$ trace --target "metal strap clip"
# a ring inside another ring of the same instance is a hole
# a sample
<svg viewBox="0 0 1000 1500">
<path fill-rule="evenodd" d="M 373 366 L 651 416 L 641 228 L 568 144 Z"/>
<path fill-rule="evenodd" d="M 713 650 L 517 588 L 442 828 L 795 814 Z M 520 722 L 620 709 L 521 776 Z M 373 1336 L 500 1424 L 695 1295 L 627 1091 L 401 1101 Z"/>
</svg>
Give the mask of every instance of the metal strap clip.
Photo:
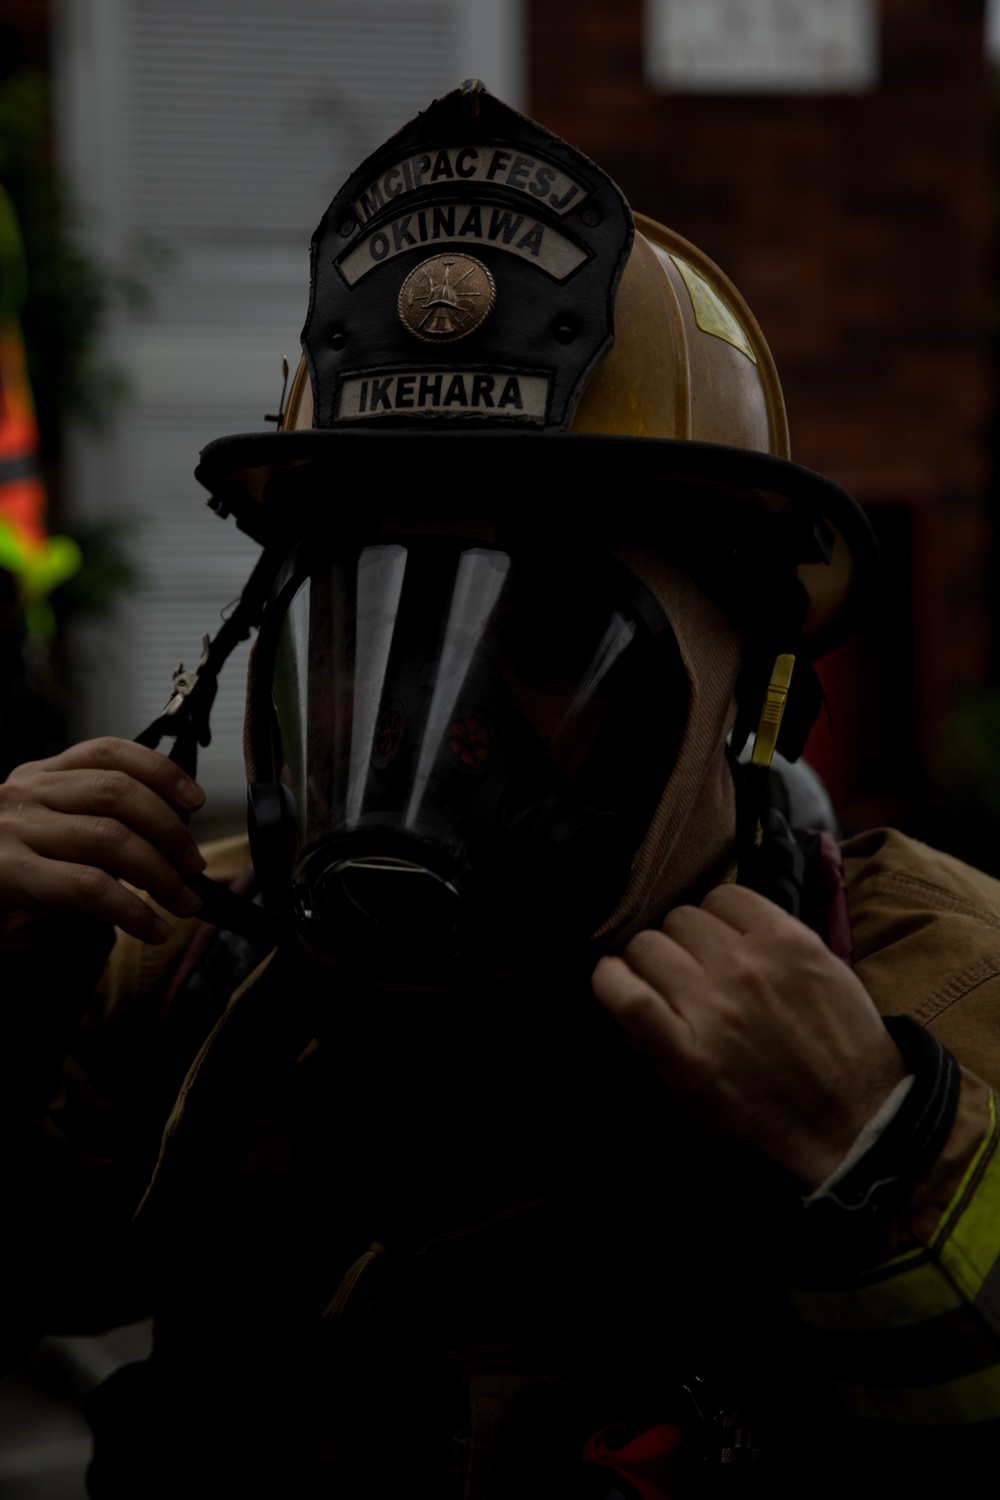
<svg viewBox="0 0 1000 1500">
<path fill-rule="evenodd" d="M 787 701 L 788 691 L 795 662 L 794 654 L 779 654 L 776 658 L 767 690 L 755 738 L 751 759 L 753 765 L 766 768 L 771 764 Z"/>
</svg>

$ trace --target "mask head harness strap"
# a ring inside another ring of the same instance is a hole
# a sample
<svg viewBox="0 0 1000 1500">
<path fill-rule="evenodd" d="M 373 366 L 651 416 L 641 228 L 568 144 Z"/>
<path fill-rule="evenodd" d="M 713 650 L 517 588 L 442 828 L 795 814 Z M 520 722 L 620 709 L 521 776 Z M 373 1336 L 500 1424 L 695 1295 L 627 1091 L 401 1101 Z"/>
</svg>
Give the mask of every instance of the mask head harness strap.
<svg viewBox="0 0 1000 1500">
<path fill-rule="evenodd" d="M 268 549 L 262 553 L 235 607 L 213 638 L 204 635 L 201 659 L 194 671 L 185 672 L 181 664 L 174 672 L 171 696 L 162 711 L 134 741 L 155 750 L 164 738 L 173 738 L 174 743 L 168 757 L 192 777 L 196 776 L 198 746 L 206 747 L 210 742 L 209 718 L 221 669 L 233 650 L 259 624 L 267 594 L 284 554 Z M 193 876 L 186 883 L 203 899 L 202 919 L 247 937 L 259 938 L 268 928 L 276 944 L 285 934 L 285 924 L 248 900 L 205 876 Z"/>
</svg>

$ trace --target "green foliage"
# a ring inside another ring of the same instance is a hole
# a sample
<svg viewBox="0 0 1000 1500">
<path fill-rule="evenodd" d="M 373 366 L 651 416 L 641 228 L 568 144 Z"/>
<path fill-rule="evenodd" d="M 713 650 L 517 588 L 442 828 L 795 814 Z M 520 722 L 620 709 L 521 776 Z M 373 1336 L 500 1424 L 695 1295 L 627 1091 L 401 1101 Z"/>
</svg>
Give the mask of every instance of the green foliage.
<svg viewBox="0 0 1000 1500">
<path fill-rule="evenodd" d="M 914 830 L 920 836 L 980 868 L 1000 877 L 1000 686 L 987 684 L 969 688 L 959 695 L 936 730 L 927 755 L 932 790 L 924 815 Z"/>
<path fill-rule="evenodd" d="M 134 591 L 143 581 L 130 551 L 129 542 L 136 528 L 131 518 L 106 517 L 99 520 L 73 524 L 67 529 L 80 549 L 82 560 L 79 570 L 51 593 L 50 601 L 57 629 L 63 628 L 69 620 L 84 617 L 90 620 L 109 617 L 123 594 Z"/>
<path fill-rule="evenodd" d="M 40 456 L 49 489 L 51 530 L 67 534 L 80 551 L 80 567 L 41 600 L 22 599 L 36 667 L 44 654 L 49 693 L 66 691 L 72 673 L 65 635 L 71 621 L 109 617 L 123 596 L 141 583 L 130 545 L 136 524 L 116 516 L 84 523 L 60 513 L 61 461 L 64 434 L 75 424 L 103 428 L 130 398 L 127 377 L 104 353 L 103 338 L 108 319 L 115 311 L 140 317 L 151 303 L 153 278 L 170 260 L 162 244 L 150 240 L 123 246 L 115 262 L 95 255 L 88 242 L 86 213 L 54 157 L 51 92 L 48 78 L 24 67 L 0 80 L 0 181 L 15 211 L 25 254 L 7 257 L 4 301 L 20 320 L 39 426 Z M 0 709 L 11 687 L 0 680 Z"/>
<path fill-rule="evenodd" d="M 956 807 L 967 806 L 980 809 L 982 814 L 1000 823 L 1000 686 L 983 686 L 967 691 L 958 697 L 939 729 L 932 747 L 930 760 L 934 778 L 941 791 Z"/>
<path fill-rule="evenodd" d="M 43 458 L 57 456 L 66 427 L 78 422 L 101 427 L 115 414 L 129 396 L 125 374 L 105 358 L 101 349 L 101 330 L 113 309 L 139 316 L 153 299 L 148 272 L 155 274 L 169 262 L 169 254 L 163 245 L 145 236 L 141 245 L 130 245 L 117 265 L 99 260 L 87 246 L 84 212 L 63 173 L 55 165 L 52 149 L 51 98 L 47 79 L 23 68 L 0 83 L 0 178 L 17 212 L 24 244 L 27 278 L 21 316 L 31 383 L 38 413 Z M 147 269 L 141 276 L 133 268 L 139 264 Z"/>
</svg>

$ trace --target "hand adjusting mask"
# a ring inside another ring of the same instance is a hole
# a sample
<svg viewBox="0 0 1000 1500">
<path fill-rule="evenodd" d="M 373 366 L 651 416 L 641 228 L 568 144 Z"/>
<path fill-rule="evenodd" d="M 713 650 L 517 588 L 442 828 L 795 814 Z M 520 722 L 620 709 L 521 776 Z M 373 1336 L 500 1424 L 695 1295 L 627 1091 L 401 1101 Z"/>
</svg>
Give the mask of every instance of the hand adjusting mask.
<svg viewBox="0 0 1000 1500">
<path fill-rule="evenodd" d="M 539 947 L 587 937 L 615 905 L 674 756 L 686 715 L 687 688 L 672 634 L 659 605 L 636 578 L 597 550 L 481 527 L 397 520 L 345 540 L 301 543 L 282 568 L 266 608 L 254 661 L 250 734 L 258 781 L 249 788 L 254 859 L 273 905 L 291 913 L 310 946 L 370 975 L 440 979 L 474 964 L 478 973 L 498 972 Z"/>
</svg>

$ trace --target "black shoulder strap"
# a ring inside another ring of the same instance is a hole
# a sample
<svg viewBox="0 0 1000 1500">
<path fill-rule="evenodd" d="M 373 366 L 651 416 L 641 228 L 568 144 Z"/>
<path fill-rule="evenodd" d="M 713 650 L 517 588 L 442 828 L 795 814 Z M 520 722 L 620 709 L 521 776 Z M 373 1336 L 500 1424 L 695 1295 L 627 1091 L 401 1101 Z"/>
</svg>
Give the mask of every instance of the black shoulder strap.
<svg viewBox="0 0 1000 1500">
<path fill-rule="evenodd" d="M 239 600 L 214 637 L 204 636 L 201 659 L 194 671 L 185 671 L 181 663 L 174 672 L 171 695 L 163 710 L 136 739 L 136 743 L 155 749 L 165 737 L 175 741 L 168 757 L 192 777 L 196 775 L 198 746 L 206 747 L 211 741 L 209 719 L 217 688 L 219 672 L 235 647 L 259 624 L 267 595 L 285 552 L 265 548 L 253 570 Z M 202 918 L 217 927 L 233 931 L 251 939 L 259 939 L 264 932 L 276 945 L 286 934 L 286 926 L 280 919 L 208 877 L 195 875 L 186 882 L 203 900 Z"/>
<path fill-rule="evenodd" d="M 266 597 L 284 554 L 266 549 L 261 555 L 236 605 L 213 638 L 203 636 L 201 660 L 193 671 L 185 671 L 182 664 L 174 670 L 171 695 L 161 712 L 134 742 L 156 749 L 163 738 L 173 737 L 174 745 L 169 757 L 192 777 L 196 775 L 198 745 L 207 746 L 211 739 L 209 719 L 217 688 L 218 675 L 235 646 L 247 638 L 260 621 Z"/>
</svg>

